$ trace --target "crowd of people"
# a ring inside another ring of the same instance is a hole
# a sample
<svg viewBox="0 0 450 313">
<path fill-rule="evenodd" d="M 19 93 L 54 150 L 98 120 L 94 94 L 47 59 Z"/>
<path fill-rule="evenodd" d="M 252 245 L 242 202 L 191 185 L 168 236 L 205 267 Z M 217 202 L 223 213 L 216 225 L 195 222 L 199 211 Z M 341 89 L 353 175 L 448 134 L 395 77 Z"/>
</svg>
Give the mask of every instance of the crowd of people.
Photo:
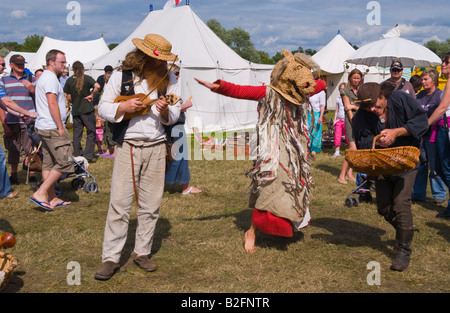
<svg viewBox="0 0 450 313">
<path fill-rule="evenodd" d="M 25 72 L 25 59 L 19 54 L 10 59 L 11 73 L 2 77 L 0 84 L 0 118 L 3 125 L 5 152 L 0 145 L 0 199 L 11 199 L 18 195 L 10 185 L 19 184 L 18 174 L 19 162 L 23 152 L 28 153 L 33 144 L 27 133 L 28 121 L 32 120 L 42 143 L 42 182 L 39 187 L 36 173 L 30 172 L 29 185 L 35 189 L 29 200 L 47 211 L 72 204 L 59 198 L 53 187 L 63 174 L 74 172 L 73 156 L 82 156 L 92 163 L 99 157 L 114 158 L 110 196 L 103 241 L 102 265 L 95 274 L 95 279 L 108 280 L 120 269 L 119 261 L 127 236 L 131 206 L 134 197 L 138 208 L 134 263 L 145 271 L 154 272 L 157 267 L 150 254 L 165 185 L 180 183 L 183 195 L 202 193 L 200 189 L 191 186 L 184 128 L 185 113 L 193 104 L 189 97 L 170 105 L 167 96 L 180 94 L 179 78 L 180 68 L 172 64 L 178 60 L 169 41 L 157 34 L 149 34 L 142 38 L 133 38 L 134 47 L 115 71 L 110 65 L 97 80 L 85 74 L 83 64 L 77 61 L 72 64 L 73 76 L 68 75 L 66 57 L 64 51 L 52 50 L 46 54 L 46 68 L 31 75 Z M 382 83 L 364 83 L 364 75 L 357 68 L 348 74 L 348 83 L 340 85 L 333 123 L 335 130 L 333 158 L 339 158 L 343 135 L 348 149 L 370 149 L 376 135 L 378 147 L 414 146 L 421 149 L 421 160 L 414 169 L 403 174 L 375 178 L 377 211 L 395 228 L 397 254 L 391 265 L 391 270 L 402 271 L 409 266 L 414 227 L 410 201 L 425 201 L 428 179 L 435 203 L 445 203 L 450 185 L 450 145 L 448 129 L 450 110 L 450 87 L 442 91 L 437 88 L 438 72 L 431 68 L 408 81 L 402 78 L 403 64 L 395 59 L 390 67 L 390 78 Z M 212 83 L 196 78 L 198 83 L 223 96 L 258 101 L 257 143 L 259 153 L 247 175 L 253 182 L 248 206 L 253 210 L 251 225 L 244 235 L 245 251 L 255 253 L 256 230 L 287 238 L 310 223 L 309 201 L 312 195 L 311 159 L 322 151 L 322 131 L 326 102 L 326 83 L 319 78 L 317 65 L 301 53 L 292 54 L 283 50 L 284 58 L 275 65 L 268 86 L 242 86 L 221 80 Z M 167 141 L 183 142 L 178 158 L 166 167 Z M 337 182 L 343 184 L 356 181 L 352 169 L 344 158 Z M 442 73 L 450 76 L 450 52 L 443 56 Z M 66 125 L 70 114 L 73 122 L 73 138 L 69 135 Z M 436 217 L 450 218 L 450 199 L 447 208 Z M 4 59 L 0 57 L 0 74 L 7 68 Z M 85 147 L 81 145 L 84 128 L 87 135 Z M 155 103 L 146 110 L 150 99 Z M 10 165 L 10 177 L 5 161 Z M 124 101 L 115 101 L 122 96 Z"/>
</svg>

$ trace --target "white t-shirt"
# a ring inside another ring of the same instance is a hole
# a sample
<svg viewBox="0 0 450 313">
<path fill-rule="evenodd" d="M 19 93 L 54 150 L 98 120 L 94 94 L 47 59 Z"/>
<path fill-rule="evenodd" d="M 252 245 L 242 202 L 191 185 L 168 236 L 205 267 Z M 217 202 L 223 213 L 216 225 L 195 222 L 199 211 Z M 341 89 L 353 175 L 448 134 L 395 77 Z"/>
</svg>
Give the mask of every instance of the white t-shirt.
<svg viewBox="0 0 450 313">
<path fill-rule="evenodd" d="M 37 117 L 36 121 L 35 126 L 38 130 L 46 130 L 57 129 L 57 126 L 50 113 L 47 98 L 47 93 L 52 93 L 57 95 L 57 100 L 63 124 L 65 124 L 66 116 L 66 105 L 64 93 L 60 83 L 55 74 L 51 71 L 45 70 L 37 82 L 36 87 L 35 96 Z"/>
<path fill-rule="evenodd" d="M 321 108 L 319 107 L 327 105 L 326 104 L 326 96 L 325 91 L 322 91 L 314 95 L 309 98 L 311 106 L 312 107 L 314 112 L 320 112 Z"/>
</svg>

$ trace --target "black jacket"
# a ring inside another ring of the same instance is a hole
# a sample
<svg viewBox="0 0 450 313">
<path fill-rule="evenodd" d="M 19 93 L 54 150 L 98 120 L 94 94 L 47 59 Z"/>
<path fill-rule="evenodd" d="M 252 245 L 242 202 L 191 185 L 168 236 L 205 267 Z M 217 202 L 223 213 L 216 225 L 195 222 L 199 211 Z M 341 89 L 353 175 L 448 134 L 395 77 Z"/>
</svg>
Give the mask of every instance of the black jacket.
<svg viewBox="0 0 450 313">
<path fill-rule="evenodd" d="M 428 120 L 426 112 L 414 98 L 407 93 L 402 91 L 395 91 L 389 96 L 387 104 L 388 116 L 387 120 L 384 125 L 376 115 L 360 108 L 355 114 L 352 120 L 353 131 L 356 145 L 358 149 L 372 149 L 373 137 L 379 134 L 384 129 L 393 129 L 401 127 L 405 127 L 410 132 L 411 136 L 405 136 L 397 137 L 395 141 L 390 147 L 405 146 L 413 146 L 420 148 L 423 135 L 428 131 Z"/>
</svg>

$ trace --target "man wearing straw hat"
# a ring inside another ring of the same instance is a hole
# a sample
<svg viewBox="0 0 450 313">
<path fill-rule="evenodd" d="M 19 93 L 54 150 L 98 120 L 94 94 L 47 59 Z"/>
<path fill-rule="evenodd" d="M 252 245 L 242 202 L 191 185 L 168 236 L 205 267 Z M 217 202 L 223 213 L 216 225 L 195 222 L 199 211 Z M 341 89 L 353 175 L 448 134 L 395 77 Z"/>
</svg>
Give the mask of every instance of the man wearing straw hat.
<svg viewBox="0 0 450 313">
<path fill-rule="evenodd" d="M 358 90 L 357 94 L 360 107 L 354 116 L 352 123 L 357 149 L 372 149 L 374 136 L 381 135 L 376 142 L 381 148 L 407 146 L 419 147 L 423 136 L 428 130 L 427 116 L 425 111 L 413 97 L 402 91 L 393 91 L 396 86 L 391 83 L 385 82 L 380 85 L 376 83 L 365 83 Z M 411 251 L 410 247 L 415 229 L 411 209 L 411 197 L 418 166 L 403 174 L 382 176 L 377 177 L 375 183 L 377 205 L 378 213 L 396 229 L 396 244 L 397 254 L 391 265 L 391 270 L 401 271 L 406 270 L 409 264 Z"/>
<path fill-rule="evenodd" d="M 163 95 L 170 94 L 179 95 L 176 77 L 167 67 L 167 61 L 175 62 L 178 58 L 171 51 L 173 45 L 160 35 L 149 34 L 143 39 L 134 38 L 132 41 L 137 48 L 127 54 L 121 66 L 111 76 L 105 88 L 98 107 L 99 116 L 113 124 L 113 140 L 118 143 L 113 169 L 110 201 L 104 236 L 102 259 L 103 264 L 96 272 L 95 279 L 106 280 L 112 277 L 120 268 L 119 262 L 127 237 L 131 205 L 134 195 L 137 205 L 137 223 L 134 250 L 135 254 L 134 263 L 144 270 L 150 272 L 155 271 L 157 267 L 154 261 L 149 258 L 164 188 L 165 166 L 165 157 L 166 151 L 164 125 L 171 125 L 178 120 L 180 113 L 180 104 L 169 106 Z M 130 119 L 124 119 L 125 114 L 133 114 L 144 109 L 149 98 L 157 100 L 146 115 L 135 116 Z M 118 96 L 130 96 L 127 101 L 117 102 Z M 138 94 L 148 95 L 146 99 L 131 96 Z"/>
</svg>

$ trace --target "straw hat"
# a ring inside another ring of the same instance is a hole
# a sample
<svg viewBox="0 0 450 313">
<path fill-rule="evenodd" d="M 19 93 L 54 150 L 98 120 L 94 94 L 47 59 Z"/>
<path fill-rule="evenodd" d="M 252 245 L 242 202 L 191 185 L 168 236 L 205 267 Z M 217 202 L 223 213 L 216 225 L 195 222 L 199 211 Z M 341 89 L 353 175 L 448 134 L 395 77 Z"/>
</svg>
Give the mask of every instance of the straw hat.
<svg viewBox="0 0 450 313">
<path fill-rule="evenodd" d="M 159 35 L 155 34 L 147 34 L 144 39 L 134 38 L 132 40 L 133 44 L 140 50 L 149 56 L 153 58 L 162 60 L 167 61 L 177 61 L 178 57 L 171 52 L 172 44 L 163 37 Z"/>
</svg>

